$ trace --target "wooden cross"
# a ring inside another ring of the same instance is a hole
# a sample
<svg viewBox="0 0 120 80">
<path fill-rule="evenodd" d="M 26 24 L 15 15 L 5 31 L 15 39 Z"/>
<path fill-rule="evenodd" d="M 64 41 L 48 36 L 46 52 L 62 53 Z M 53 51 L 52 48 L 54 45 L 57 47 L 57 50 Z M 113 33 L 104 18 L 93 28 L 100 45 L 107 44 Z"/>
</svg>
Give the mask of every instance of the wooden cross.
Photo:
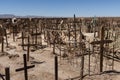
<svg viewBox="0 0 120 80">
<path fill-rule="evenodd" d="M 112 43 L 114 41 L 110 40 L 104 40 L 104 35 L 105 35 L 104 31 L 104 27 L 102 27 L 101 30 L 101 40 L 99 41 L 94 41 L 90 43 L 94 45 L 95 44 L 100 44 L 100 72 L 104 71 L 103 70 L 103 57 L 104 45 L 106 43 Z"/>
<path fill-rule="evenodd" d="M 75 21 L 76 23 L 75 17 L 75 13 L 74 15 L 74 19 L 73 23 L 74 29 L 75 41 L 75 48 L 77 46 L 76 41 L 77 43 L 77 37 L 76 30 L 76 26 Z"/>
<path fill-rule="evenodd" d="M 16 72 L 21 71 L 25 70 L 24 71 L 24 74 L 25 80 L 28 80 L 28 71 L 27 70 L 31 68 L 35 67 L 35 65 L 27 66 L 27 63 L 26 54 L 23 55 L 24 63 L 24 67 L 22 68 L 16 69 Z"/>
<path fill-rule="evenodd" d="M 32 28 L 32 33 L 31 34 L 29 30 L 29 32 L 34 39 L 35 37 L 35 42 L 33 39 L 32 43 L 34 44 L 34 41 L 36 45 L 35 46 L 37 49 L 38 39 L 39 34 L 41 37 L 42 32 L 38 32 L 38 26 L 36 24 L 35 26 L 35 33 L 33 33 L 34 31 L 33 30 L 34 28 Z M 40 39 L 41 43 L 40 46 L 42 43 L 42 38 Z"/>
<path fill-rule="evenodd" d="M 37 41 L 39 34 L 41 38 L 41 33 L 38 33 L 36 29 L 36 33 L 32 33 L 31 36 L 35 36 L 35 43 L 37 47 L 38 42 L 39 41 Z M 41 42 L 41 46 L 42 44 L 42 38 L 40 40 Z M 34 43 L 33 41 L 32 43 Z"/>
<path fill-rule="evenodd" d="M 30 50 L 30 46 L 33 46 L 31 45 L 30 44 L 30 38 L 28 34 L 28 37 L 24 37 L 24 33 L 22 31 L 22 45 L 21 45 L 24 51 L 24 46 L 27 46 L 27 61 L 29 61 L 29 56 Z M 28 44 L 24 44 L 24 38 L 27 38 L 28 40 Z"/>
<path fill-rule="evenodd" d="M 28 35 L 27 39 L 28 37 L 28 43 L 26 44 L 24 44 L 24 39 L 23 41 L 24 37 L 22 39 L 22 44 L 21 47 L 22 45 L 24 50 L 24 46 L 27 46 L 27 61 L 29 61 L 30 48 L 30 46 L 37 46 L 37 44 L 30 44 L 30 35 Z M 22 32 L 22 34 L 23 34 L 23 33 Z"/>
<path fill-rule="evenodd" d="M 28 37 L 24 37 L 24 32 L 22 30 L 22 44 L 21 45 L 24 51 L 24 46 L 27 46 L 29 50 L 30 45 L 31 46 L 39 46 L 39 44 L 37 44 L 37 36 L 36 38 L 35 45 L 34 43 L 30 44 L 30 39 L 29 41 L 30 37 L 29 38 L 30 35 L 33 36 L 41 35 L 41 33 L 31 33 Z M 24 39 L 27 38 L 28 39 L 28 43 L 26 44 L 24 43 Z M 41 37 L 41 42 L 40 47 L 42 44 L 42 39 Z M 27 51 L 29 52 L 28 49 Z M 20 39 L 19 37 L 18 39 Z"/>
</svg>

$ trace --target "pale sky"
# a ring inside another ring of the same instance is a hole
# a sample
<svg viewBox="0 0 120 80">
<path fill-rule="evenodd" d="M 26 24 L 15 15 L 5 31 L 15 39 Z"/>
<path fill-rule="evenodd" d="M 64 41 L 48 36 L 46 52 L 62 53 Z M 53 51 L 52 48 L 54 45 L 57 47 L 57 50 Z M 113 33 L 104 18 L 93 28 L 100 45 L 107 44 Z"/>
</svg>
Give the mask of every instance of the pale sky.
<svg viewBox="0 0 120 80">
<path fill-rule="evenodd" d="M 78 16 L 87 16 L 85 17 L 90 16 L 119 16 L 120 18 L 120 0 L 0 0 L 0 14 L 12 14 L 22 16 L 29 15 L 46 16 L 55 16 L 66 17 L 70 17 L 74 15 L 75 13 L 77 17 Z"/>
</svg>

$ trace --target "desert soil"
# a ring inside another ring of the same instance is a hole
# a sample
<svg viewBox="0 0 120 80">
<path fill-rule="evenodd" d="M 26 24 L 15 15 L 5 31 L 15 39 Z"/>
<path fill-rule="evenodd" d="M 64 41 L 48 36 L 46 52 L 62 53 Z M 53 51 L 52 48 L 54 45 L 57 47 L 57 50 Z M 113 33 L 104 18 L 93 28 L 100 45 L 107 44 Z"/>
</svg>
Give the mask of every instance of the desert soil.
<svg viewBox="0 0 120 80">
<path fill-rule="evenodd" d="M 28 70 L 28 79 L 31 80 L 55 80 L 54 77 L 54 55 L 52 53 L 52 47 L 47 47 L 43 49 L 39 49 L 33 52 L 30 51 L 30 61 L 26 64 L 31 65 L 35 64 L 35 67 Z M 19 72 L 15 72 L 15 68 L 16 69 L 23 67 L 23 54 L 26 54 L 27 52 L 28 51 L 23 51 L 21 46 L 17 46 L 20 44 L 21 44 L 21 40 L 16 40 L 14 43 L 12 39 L 12 38 L 12 34 L 8 39 L 9 43 L 9 47 L 7 49 L 5 43 L 5 51 L 4 53 L 0 53 L 0 74 L 5 74 L 5 67 L 10 67 L 10 74 L 11 80 L 24 80 L 24 71 Z M 79 78 L 76 78 L 80 76 L 80 69 L 79 67 L 80 65 L 76 67 L 76 66 L 69 63 L 68 62 L 67 60 L 60 60 L 60 58 L 58 58 L 59 60 L 59 65 L 58 63 L 59 69 L 58 67 L 59 71 L 58 72 L 59 80 L 79 80 Z M 115 64 L 114 69 L 118 71 L 118 73 L 107 73 L 99 75 L 99 73 L 97 76 L 97 74 L 89 76 L 87 74 L 84 78 L 84 80 L 120 80 L 120 62 L 115 62 Z M 86 61 L 88 60 L 87 57 L 85 57 Z M 43 41 L 44 42 L 43 45 L 45 45 L 47 44 Z M 87 73 L 87 70 L 83 70 Z M 75 78 L 76 79 L 71 79 L 71 78 Z M 90 65 L 95 65 L 93 64 L 92 64 Z M 1 44 L 0 46 L 1 48 Z M 85 66 L 87 66 L 86 64 Z"/>
</svg>

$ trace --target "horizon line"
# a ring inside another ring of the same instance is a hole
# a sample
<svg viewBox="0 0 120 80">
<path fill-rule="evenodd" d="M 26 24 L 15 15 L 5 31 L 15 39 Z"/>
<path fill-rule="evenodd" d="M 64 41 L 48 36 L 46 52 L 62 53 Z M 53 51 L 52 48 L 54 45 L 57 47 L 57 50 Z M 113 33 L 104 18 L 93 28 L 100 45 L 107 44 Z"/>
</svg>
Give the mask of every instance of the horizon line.
<svg viewBox="0 0 120 80">
<path fill-rule="evenodd" d="M 28 15 L 23 15 L 11 14 L 0 14 L 1 15 L 10 15 L 14 16 L 18 17 L 16 16 L 21 17 L 25 17 L 29 16 L 33 17 L 31 16 L 38 17 L 74 17 L 74 15 L 73 13 L 73 16 L 49 16 L 45 15 L 47 16 L 43 15 L 45 16 L 41 15 L 33 15 L 35 14 L 31 15 L 27 14 Z M 78 17 L 120 17 L 120 16 L 95 16 L 97 15 L 93 16 L 76 16 L 76 13 L 75 16 Z"/>
</svg>

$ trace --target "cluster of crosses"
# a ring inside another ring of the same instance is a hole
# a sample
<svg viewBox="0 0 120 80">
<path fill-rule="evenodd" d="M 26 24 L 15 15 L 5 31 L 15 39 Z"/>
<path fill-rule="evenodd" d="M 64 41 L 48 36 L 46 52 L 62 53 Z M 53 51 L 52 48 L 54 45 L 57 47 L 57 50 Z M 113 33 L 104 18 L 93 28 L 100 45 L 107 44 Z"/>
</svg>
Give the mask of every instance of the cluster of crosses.
<svg viewBox="0 0 120 80">
<path fill-rule="evenodd" d="M 15 71 L 17 72 L 25 70 L 24 71 L 24 77 L 25 79 L 23 80 L 28 80 L 28 69 L 34 68 L 35 66 L 36 65 L 27 66 L 27 58 L 26 54 L 23 54 L 24 67 L 16 69 Z M 5 69 L 5 74 L 6 75 L 3 75 L 1 74 L 0 73 L 0 78 L 2 78 L 2 80 L 4 80 L 10 80 L 10 69 L 11 68 L 7 67 Z M 58 80 L 58 58 L 59 57 L 55 56 L 55 63 L 54 61 L 55 65 L 55 80 Z M 4 78 L 4 76 L 5 76 L 5 79 Z"/>
</svg>

